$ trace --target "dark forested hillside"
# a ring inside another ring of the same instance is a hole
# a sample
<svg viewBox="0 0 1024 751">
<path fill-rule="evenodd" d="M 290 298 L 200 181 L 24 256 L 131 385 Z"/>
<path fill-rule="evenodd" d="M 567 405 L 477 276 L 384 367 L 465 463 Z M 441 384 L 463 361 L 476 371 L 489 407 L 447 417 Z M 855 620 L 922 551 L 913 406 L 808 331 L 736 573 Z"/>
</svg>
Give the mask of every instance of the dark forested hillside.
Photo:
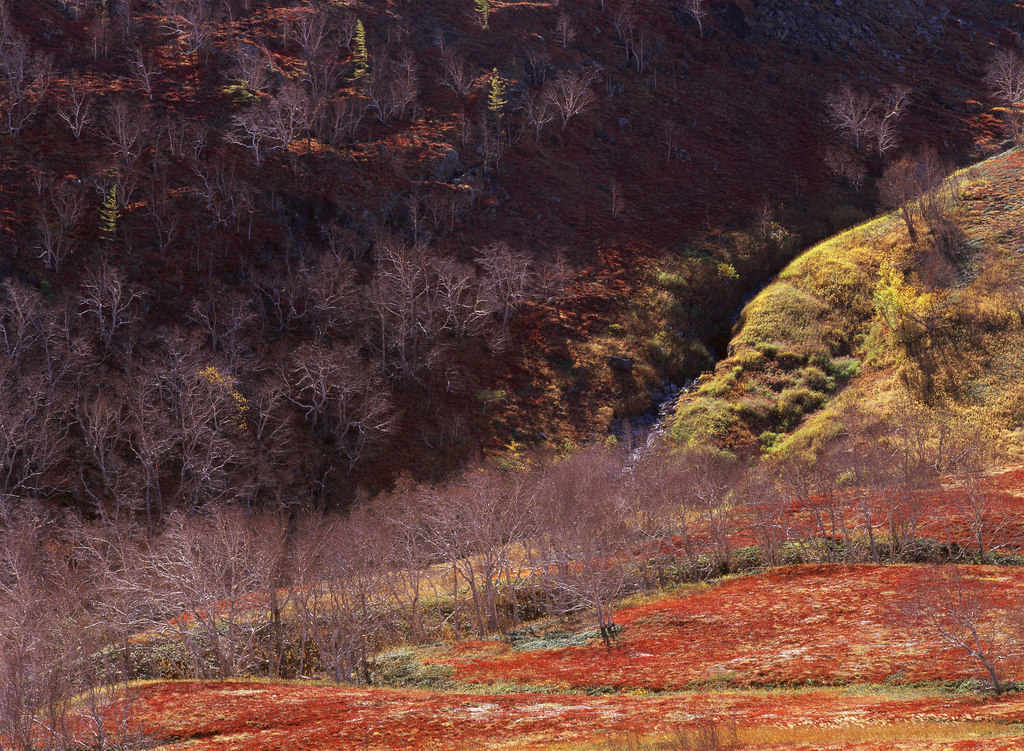
<svg viewBox="0 0 1024 751">
<path fill-rule="evenodd" d="M 314 500 L 340 504 L 388 485 L 402 471 L 431 480 L 487 454 L 556 453 L 597 437 L 653 405 L 652 388 L 699 375 L 721 351 L 737 307 L 803 246 L 866 216 L 876 207 L 874 180 L 889 162 L 925 141 L 959 162 L 995 146 L 1005 135 L 985 73 L 995 51 L 1018 46 L 1019 9 L 1005 3 L 830 3 L 746 2 L 376 3 L 171 0 L 110 2 L 21 0 L 0 5 L 0 272 L 2 277 L 0 492 L 147 516 L 230 498 L 273 506 Z M 841 99 L 866 116 L 850 126 Z"/>
</svg>

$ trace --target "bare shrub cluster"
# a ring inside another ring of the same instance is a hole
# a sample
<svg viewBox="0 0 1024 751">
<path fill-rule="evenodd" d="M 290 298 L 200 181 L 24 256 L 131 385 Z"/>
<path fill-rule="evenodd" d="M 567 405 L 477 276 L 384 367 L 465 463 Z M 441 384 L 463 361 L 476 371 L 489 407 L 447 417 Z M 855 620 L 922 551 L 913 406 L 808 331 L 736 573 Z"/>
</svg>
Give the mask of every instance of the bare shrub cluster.
<svg viewBox="0 0 1024 751">
<path fill-rule="evenodd" d="M 951 256 L 957 249 L 962 233 L 955 215 L 956 204 L 959 199 L 960 180 L 956 176 L 950 177 L 951 168 L 931 148 L 925 148 L 914 157 L 904 157 L 888 167 L 879 183 L 879 192 L 883 203 L 886 207 L 899 209 L 911 240 L 915 244 L 919 242 L 918 225 L 921 220 L 930 231 L 934 249 Z"/>
<path fill-rule="evenodd" d="M 859 90 L 846 83 L 839 90 L 831 93 L 826 100 L 828 123 L 857 152 L 872 149 L 881 157 L 899 144 L 897 127 L 905 111 L 908 102 L 909 88 L 896 86 L 875 95 Z"/>
</svg>

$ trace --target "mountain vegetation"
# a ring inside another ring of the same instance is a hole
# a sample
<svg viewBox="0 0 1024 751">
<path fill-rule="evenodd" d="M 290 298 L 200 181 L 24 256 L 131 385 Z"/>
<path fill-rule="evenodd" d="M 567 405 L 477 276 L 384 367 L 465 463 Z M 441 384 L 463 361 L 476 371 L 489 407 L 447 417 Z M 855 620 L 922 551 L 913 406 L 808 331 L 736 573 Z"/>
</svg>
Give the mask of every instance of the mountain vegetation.
<svg viewBox="0 0 1024 751">
<path fill-rule="evenodd" d="M 1020 504 L 1022 304 L 1024 81 L 1020 10 L 1014 2 L 793 2 L 785 0 L 402 3 L 256 0 L 0 0 L 0 749 L 256 748 L 512 748 L 647 749 L 797 748 L 1014 748 L 1020 739 L 1024 521 Z"/>
</svg>

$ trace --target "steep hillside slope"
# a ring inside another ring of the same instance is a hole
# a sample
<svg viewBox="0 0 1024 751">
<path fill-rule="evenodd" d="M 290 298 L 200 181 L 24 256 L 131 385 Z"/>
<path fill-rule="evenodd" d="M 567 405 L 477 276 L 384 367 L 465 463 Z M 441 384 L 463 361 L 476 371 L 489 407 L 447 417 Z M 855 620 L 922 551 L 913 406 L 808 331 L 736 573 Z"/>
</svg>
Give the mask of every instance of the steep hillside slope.
<svg viewBox="0 0 1024 751">
<path fill-rule="evenodd" d="M 1020 311 L 1022 259 L 1021 151 L 1017 148 L 952 176 L 935 194 L 942 220 L 915 219 L 920 241 L 912 242 L 900 212 L 884 216 L 823 242 L 795 260 L 742 311 L 728 355 L 679 408 L 673 425 L 676 438 L 693 444 L 710 438 L 738 451 L 821 451 L 833 438 L 873 429 L 904 429 L 924 420 L 936 468 L 966 459 L 966 447 L 1003 452 L 1009 459 L 1018 455 L 1022 391 L 1016 373 L 1024 331 Z M 927 197 L 913 203 L 916 211 L 933 199 Z"/>
</svg>

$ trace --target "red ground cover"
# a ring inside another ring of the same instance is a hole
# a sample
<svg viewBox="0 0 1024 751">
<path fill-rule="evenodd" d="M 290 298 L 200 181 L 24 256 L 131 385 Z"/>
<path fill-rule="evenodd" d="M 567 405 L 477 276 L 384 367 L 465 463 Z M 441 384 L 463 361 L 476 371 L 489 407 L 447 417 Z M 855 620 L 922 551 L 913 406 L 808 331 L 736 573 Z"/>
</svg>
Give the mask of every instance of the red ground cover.
<svg viewBox="0 0 1024 751">
<path fill-rule="evenodd" d="M 1015 696 L 996 699 L 935 697 L 902 698 L 855 696 L 824 690 L 789 693 L 710 693 L 664 697 L 592 697 L 576 695 L 521 694 L 492 696 L 375 689 L 347 689 L 293 685 L 182 682 L 144 685 L 138 697 L 141 730 L 164 749 L 231 749 L 235 751 L 347 749 L 404 750 L 439 748 L 544 749 L 636 730 L 648 733 L 673 727 L 690 726 L 704 718 L 731 719 L 741 732 L 759 728 L 808 729 L 848 733 L 851 728 L 881 727 L 898 723 L 943 723 L 986 720 L 1009 724 L 1024 721 L 1024 697 Z M 1020 739 L 1004 738 L 932 745 L 918 741 L 908 745 L 892 740 L 835 746 L 862 749 L 904 748 L 1009 749 L 1019 747 Z M 786 748 L 812 748 L 804 743 Z"/>
<path fill-rule="evenodd" d="M 1014 467 L 1006 470 L 973 478 L 971 484 L 948 476 L 928 487 L 913 489 L 906 494 L 894 493 L 892 497 L 878 495 L 862 500 L 851 494 L 818 495 L 800 499 L 787 505 L 782 522 L 785 526 L 785 539 L 804 541 L 821 536 L 823 531 L 841 541 L 843 531 L 860 539 L 859 556 L 867 555 L 867 520 L 869 516 L 877 539 L 884 547 L 893 517 L 900 534 L 929 541 L 942 548 L 977 557 L 979 530 L 983 538 L 987 556 L 1024 553 L 1024 467 Z M 738 513 L 733 519 L 730 541 L 733 547 L 761 544 L 763 521 L 750 514 Z M 707 539 L 711 536 L 696 523 L 691 533 L 697 538 Z M 883 552 L 881 558 L 884 563 L 887 554 Z"/>
<path fill-rule="evenodd" d="M 940 643 L 908 627 L 897 606 L 931 574 L 923 567 L 801 566 L 774 570 L 764 575 L 737 577 L 702 593 L 623 610 L 615 618 L 625 629 L 611 649 L 596 643 L 583 647 L 527 651 L 488 643 L 488 655 L 465 653 L 453 659 L 456 680 L 474 683 L 509 683 L 567 688 L 676 690 L 701 685 L 797 685 L 952 680 L 981 676 L 979 665 L 961 652 L 943 649 Z M 1011 605 L 1024 599 L 1024 572 L 1013 568 L 966 567 L 967 576 L 981 578 L 1003 604 Z"/>
</svg>

